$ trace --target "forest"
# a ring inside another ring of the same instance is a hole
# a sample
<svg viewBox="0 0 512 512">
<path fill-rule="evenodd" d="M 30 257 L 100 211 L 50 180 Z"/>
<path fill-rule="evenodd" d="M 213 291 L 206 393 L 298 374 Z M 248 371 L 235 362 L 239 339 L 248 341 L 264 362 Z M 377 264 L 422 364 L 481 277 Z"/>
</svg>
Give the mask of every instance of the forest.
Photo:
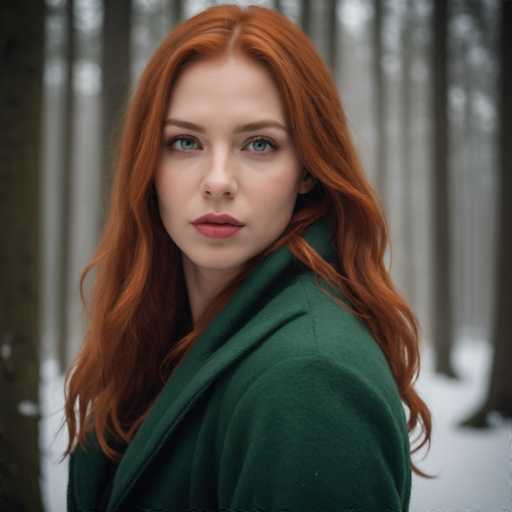
<svg viewBox="0 0 512 512">
<path fill-rule="evenodd" d="M 464 388 L 469 385 L 454 356 L 461 347 L 478 345 L 488 356 L 488 367 L 473 404 L 450 425 L 459 434 L 505 429 L 509 437 L 499 475 L 508 494 L 493 498 L 474 472 L 474 492 L 482 503 L 456 501 L 443 504 L 446 511 L 465 510 L 512 510 L 512 378 L 512 272 L 508 265 L 512 260 L 512 95 L 512 2 L 507 0 L 256 0 L 233 2 L 241 5 L 260 4 L 283 12 L 308 35 L 335 77 L 353 136 L 370 181 L 375 188 L 388 218 L 392 242 L 386 259 L 393 280 L 420 320 L 423 349 L 431 356 L 430 380 Z M 56 432 L 47 433 L 48 425 L 61 425 L 63 400 L 62 377 L 78 352 L 87 324 L 79 293 L 79 274 L 94 252 L 105 220 L 120 127 L 130 94 L 148 58 L 168 32 L 181 21 L 218 2 L 203 0 L 4 0 L 0 6 L 1 48 L 0 112 L 3 129 L 0 164 L 0 217 L 2 221 L 0 266 L 0 511 L 64 511 L 64 462 L 54 477 L 47 473 L 58 465 L 48 461 L 48 445 Z M 428 484 L 433 494 L 443 483 L 443 477 Z M 415 512 L 434 509 L 413 500 Z M 53 396 L 49 402 L 45 394 L 51 388 Z"/>
</svg>

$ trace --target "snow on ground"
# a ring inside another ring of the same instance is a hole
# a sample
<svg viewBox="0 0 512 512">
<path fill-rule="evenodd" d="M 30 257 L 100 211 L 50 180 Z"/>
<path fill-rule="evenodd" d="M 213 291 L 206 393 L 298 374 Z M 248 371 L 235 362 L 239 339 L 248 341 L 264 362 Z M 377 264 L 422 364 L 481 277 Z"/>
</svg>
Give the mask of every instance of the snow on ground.
<svg viewBox="0 0 512 512">
<path fill-rule="evenodd" d="M 414 462 L 425 472 L 439 474 L 439 479 L 427 480 L 413 474 L 413 480 L 410 512 L 512 512 L 512 425 L 495 416 L 493 430 L 461 430 L 456 428 L 456 423 L 474 411 L 486 391 L 491 352 L 487 343 L 480 341 L 464 341 L 457 345 L 454 356 L 455 365 L 463 379 L 455 382 L 432 374 L 432 354 L 427 345 L 423 349 L 422 371 L 417 383 L 417 390 L 431 409 L 433 420 L 433 429 L 431 449 L 427 454 L 425 447 L 414 455 Z M 42 458 L 41 483 L 46 512 L 66 512 L 67 459 L 59 465 L 58 460 L 67 445 L 67 432 L 65 427 L 57 434 L 58 429 L 63 419 L 63 379 L 58 374 L 55 361 L 50 359 L 43 362 L 41 370 L 41 406 L 43 413 L 40 437 Z"/>
<path fill-rule="evenodd" d="M 427 480 L 414 474 L 411 501 L 411 512 L 512 512 L 512 425 L 510 421 L 506 422 L 496 415 L 492 417 L 494 428 L 490 430 L 460 429 L 455 425 L 473 413 L 480 404 L 487 390 L 492 351 L 486 342 L 466 340 L 456 346 L 453 363 L 463 380 L 455 382 L 447 378 L 436 376 L 432 373 L 432 353 L 427 346 L 423 350 L 422 374 L 417 383 L 417 391 L 432 411 L 433 427 L 431 450 L 427 454 L 425 447 L 415 454 L 413 461 L 425 472 L 439 474 L 439 479 Z"/>
<path fill-rule="evenodd" d="M 56 360 L 47 358 L 41 365 L 41 384 L 40 395 L 42 418 L 40 425 L 41 480 L 41 490 L 46 512 L 66 512 L 66 492 L 68 477 L 68 457 L 62 463 L 58 462 L 67 445 L 68 438 L 66 426 L 57 432 L 64 418 L 63 409 L 64 398 L 63 391 L 63 377 L 59 375 Z"/>
</svg>

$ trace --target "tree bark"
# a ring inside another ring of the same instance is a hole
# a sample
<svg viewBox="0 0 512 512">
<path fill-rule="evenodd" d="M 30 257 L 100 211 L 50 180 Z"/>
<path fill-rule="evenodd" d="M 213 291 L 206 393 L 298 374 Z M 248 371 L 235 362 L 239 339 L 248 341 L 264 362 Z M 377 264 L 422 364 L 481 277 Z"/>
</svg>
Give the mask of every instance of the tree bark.
<svg viewBox="0 0 512 512">
<path fill-rule="evenodd" d="M 413 25 L 412 0 L 406 0 L 401 36 L 402 63 L 401 70 L 402 74 L 401 78 L 402 92 L 401 153 L 403 174 L 404 214 L 403 219 L 404 245 L 409 252 L 405 260 L 405 288 L 411 303 L 416 304 L 416 274 L 414 265 L 415 261 L 415 242 L 413 221 L 415 217 L 414 210 L 414 166 L 412 158 L 413 143 L 412 130 L 412 80 L 411 76 L 412 58 L 412 36 Z"/>
<path fill-rule="evenodd" d="M 171 7 L 172 19 L 173 27 L 174 27 L 182 21 L 183 21 L 184 15 L 184 9 L 183 0 L 171 0 Z"/>
<path fill-rule="evenodd" d="M 449 156 L 450 148 L 449 137 L 448 96 L 448 49 L 449 3 L 442 0 L 434 0 L 432 20 L 432 75 L 433 79 L 432 96 L 432 199 L 431 204 L 433 237 L 432 242 L 433 289 L 432 294 L 432 333 L 435 352 L 435 368 L 436 372 L 452 378 L 457 378 L 452 361 L 452 351 L 454 339 L 451 254 L 452 222 L 450 203 L 451 195 L 449 173 Z"/>
<path fill-rule="evenodd" d="M 333 78 L 337 81 L 337 75 L 339 60 L 339 52 L 338 50 L 340 37 L 339 36 L 339 29 L 340 29 L 338 21 L 337 11 L 340 7 L 340 0 L 328 0 L 328 7 L 327 11 L 328 17 L 327 23 L 328 29 L 328 43 L 327 47 L 328 55 L 328 63 L 330 67 Z"/>
<path fill-rule="evenodd" d="M 498 223 L 499 222 L 497 257 L 497 272 L 495 309 L 492 336 L 495 347 L 490 383 L 488 404 L 490 410 L 497 410 L 507 417 L 512 417 L 512 380 L 510 376 L 512 357 L 512 272 L 510 267 L 512 260 L 512 238 L 510 234 L 510 222 L 512 218 L 512 99 L 510 95 L 512 88 L 512 33 L 510 29 L 512 25 L 512 2 L 505 0 L 501 0 L 501 18 L 499 52 L 500 65 L 498 106 L 499 124 L 498 130 L 500 187 Z"/>
<path fill-rule="evenodd" d="M 103 0 L 104 10 L 102 53 L 102 139 L 103 151 L 102 176 L 100 189 L 101 207 L 98 230 L 102 230 L 109 204 L 114 163 L 117 156 L 119 133 L 122 122 L 122 118 L 130 91 L 131 75 L 131 36 L 132 4 L 131 0 L 122 1 L 112 0 Z"/>
<path fill-rule="evenodd" d="M 70 301 L 69 284 L 69 278 L 71 254 L 71 237 L 72 215 L 71 201 L 72 191 L 74 130 L 75 105 L 73 75 L 76 47 L 76 35 L 74 9 L 74 0 L 68 0 L 65 7 L 66 29 L 64 57 L 66 67 L 63 118 L 63 128 L 61 182 L 59 194 L 61 201 L 61 209 L 59 219 L 59 229 L 60 237 L 59 250 L 58 289 L 58 328 L 57 353 L 61 372 L 65 372 L 68 362 L 69 338 L 68 318 Z"/>
<path fill-rule="evenodd" d="M 373 37 L 372 43 L 373 47 L 373 61 L 374 99 L 375 130 L 376 148 L 376 155 L 375 159 L 377 186 L 385 212 L 389 215 L 387 191 L 388 174 L 387 157 L 388 140 L 387 133 L 387 96 L 385 76 L 383 66 L 383 27 L 385 12 L 384 0 L 374 0 Z"/>
<path fill-rule="evenodd" d="M 506 0 L 501 0 L 498 19 L 500 20 L 498 53 L 499 57 L 497 112 L 498 118 L 498 164 L 500 182 L 496 190 L 499 190 L 498 231 L 496 253 L 496 261 L 495 308 L 491 336 L 494 348 L 488 391 L 485 400 L 475 413 L 461 423 L 463 425 L 477 427 L 488 427 L 488 412 L 496 411 L 506 418 L 512 418 L 512 380 L 509 376 L 512 358 L 512 293 L 512 273 L 510 265 L 512 261 L 512 239 L 510 235 L 510 221 L 512 217 L 512 173 L 512 100 L 510 93 L 512 86 L 512 33 L 509 29 L 512 25 L 512 3 Z"/>
<path fill-rule="evenodd" d="M 3 130 L 0 147 L 0 216 L 2 223 L 0 262 L 0 404 L 0 510 L 23 512 L 38 512 L 43 510 L 39 480 L 40 463 L 39 454 L 39 360 L 40 320 L 39 315 L 40 276 L 39 181 L 41 161 L 41 147 L 42 82 L 44 58 L 44 1 L 20 2 L 10 0 L 3 3 L 0 21 L 1 78 L 0 83 L 0 120 Z"/>
<path fill-rule="evenodd" d="M 312 6 L 310 0 L 302 0 L 301 19 L 301 28 L 311 39 L 312 35 Z"/>
<path fill-rule="evenodd" d="M 478 292 L 484 290 L 476 284 L 476 276 L 471 276 L 472 272 L 481 267 L 476 262 L 478 253 L 482 251 L 479 241 L 482 233 L 474 229 L 477 225 L 479 209 L 476 203 L 478 194 L 476 187 L 475 173 L 479 171 L 475 162 L 475 148 L 478 142 L 474 136 L 475 127 L 474 96 L 474 78 L 472 74 L 472 67 L 470 61 L 470 54 L 471 46 L 467 39 L 463 45 L 464 77 L 464 119 L 462 133 L 463 137 L 462 146 L 462 191 L 466 192 L 464 214 L 464 218 L 466 225 L 466 242 L 468 249 L 465 256 L 466 264 L 466 271 L 463 275 L 463 282 L 466 286 L 463 291 L 466 301 L 466 317 L 463 321 L 471 326 L 471 332 L 477 332 L 476 328 L 481 322 L 481 301 Z"/>
</svg>

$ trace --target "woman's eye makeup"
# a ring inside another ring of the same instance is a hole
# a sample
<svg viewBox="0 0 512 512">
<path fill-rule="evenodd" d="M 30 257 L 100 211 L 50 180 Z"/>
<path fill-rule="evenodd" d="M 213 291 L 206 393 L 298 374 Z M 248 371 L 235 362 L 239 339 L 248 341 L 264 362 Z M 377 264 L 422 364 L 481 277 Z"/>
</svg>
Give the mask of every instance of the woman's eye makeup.
<svg viewBox="0 0 512 512">
<path fill-rule="evenodd" d="M 166 142 L 166 146 L 171 150 L 175 150 L 187 152 L 191 150 L 196 149 L 195 147 L 191 147 L 191 143 L 198 143 L 194 138 L 185 136 L 178 136 L 169 138 Z"/>
<path fill-rule="evenodd" d="M 195 137 L 183 135 L 171 137 L 164 142 L 168 150 L 187 153 L 199 148 L 197 139 Z M 244 147 L 252 145 L 253 148 L 252 153 L 260 154 L 267 154 L 279 150 L 279 145 L 271 139 L 267 137 L 255 136 L 246 143 Z M 271 149 L 266 150 L 267 147 Z"/>
</svg>

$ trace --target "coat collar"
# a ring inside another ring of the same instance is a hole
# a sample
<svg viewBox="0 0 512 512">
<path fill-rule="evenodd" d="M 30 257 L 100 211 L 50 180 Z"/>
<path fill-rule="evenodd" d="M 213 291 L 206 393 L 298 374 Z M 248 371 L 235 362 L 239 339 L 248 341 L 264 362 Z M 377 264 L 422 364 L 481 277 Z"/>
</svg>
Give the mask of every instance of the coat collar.
<svg viewBox="0 0 512 512">
<path fill-rule="evenodd" d="M 160 447 L 176 428 L 178 424 L 205 390 L 224 370 L 270 334 L 276 327 L 305 312 L 299 304 L 291 304 L 286 308 L 274 308 L 270 315 L 259 316 L 254 313 L 263 306 L 266 297 L 273 296 L 280 291 L 276 287 L 283 286 L 283 275 L 290 272 L 297 272 L 297 260 L 285 245 L 260 262 L 259 266 L 241 284 L 225 307 L 212 322 L 209 327 L 194 344 L 165 385 L 127 449 L 117 469 L 109 502 L 106 512 L 115 512 Z M 333 242 L 334 234 L 331 222 L 325 218 L 321 218 L 308 227 L 303 236 L 310 245 L 325 259 L 332 262 L 336 262 L 336 251 Z M 92 470 L 83 464 L 83 472 Z M 243 335 L 237 336 L 243 327 Z M 97 467 L 101 471 L 101 461 Z"/>
</svg>

